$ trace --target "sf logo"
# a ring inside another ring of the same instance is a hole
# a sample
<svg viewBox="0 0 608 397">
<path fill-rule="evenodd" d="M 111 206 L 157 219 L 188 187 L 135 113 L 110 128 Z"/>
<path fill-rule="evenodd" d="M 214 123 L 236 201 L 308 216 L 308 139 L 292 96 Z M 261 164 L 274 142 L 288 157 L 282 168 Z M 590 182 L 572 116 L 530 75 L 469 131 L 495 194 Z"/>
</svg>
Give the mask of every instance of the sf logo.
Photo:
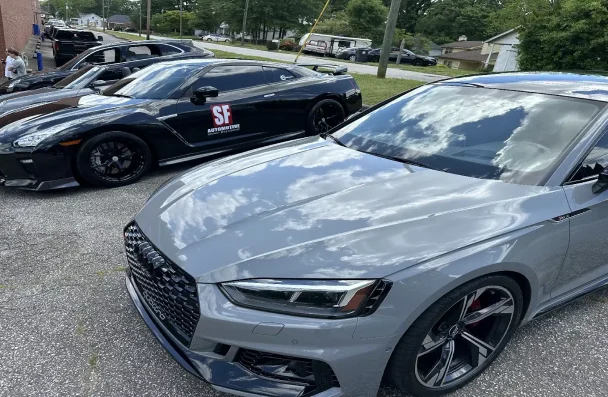
<svg viewBox="0 0 608 397">
<path fill-rule="evenodd" d="M 219 127 L 233 124 L 232 123 L 232 114 L 230 106 L 231 105 L 225 104 L 223 105 L 217 105 L 211 106 L 211 109 L 213 117 L 213 121 L 214 127 Z"/>
</svg>

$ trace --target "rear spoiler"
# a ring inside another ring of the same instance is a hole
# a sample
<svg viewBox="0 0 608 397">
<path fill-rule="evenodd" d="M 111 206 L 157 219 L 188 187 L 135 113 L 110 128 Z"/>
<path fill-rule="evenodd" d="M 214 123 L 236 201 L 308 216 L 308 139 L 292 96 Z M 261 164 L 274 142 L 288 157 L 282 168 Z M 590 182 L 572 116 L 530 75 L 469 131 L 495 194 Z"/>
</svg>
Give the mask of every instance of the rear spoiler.
<svg viewBox="0 0 608 397">
<path fill-rule="evenodd" d="M 346 66 L 334 64 L 304 64 L 296 63 L 297 66 L 308 67 L 312 67 L 313 71 L 321 73 L 326 73 L 334 75 L 340 75 L 344 74 L 348 72 L 348 68 Z"/>
</svg>

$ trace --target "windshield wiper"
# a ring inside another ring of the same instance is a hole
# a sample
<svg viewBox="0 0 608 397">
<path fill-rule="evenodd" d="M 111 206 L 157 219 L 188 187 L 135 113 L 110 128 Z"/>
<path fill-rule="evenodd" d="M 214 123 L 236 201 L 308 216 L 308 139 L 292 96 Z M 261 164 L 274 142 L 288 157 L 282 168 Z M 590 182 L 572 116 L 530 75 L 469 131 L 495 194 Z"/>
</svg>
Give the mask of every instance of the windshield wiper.
<svg viewBox="0 0 608 397">
<path fill-rule="evenodd" d="M 132 96 L 122 94 L 118 94 L 114 93 L 113 95 L 112 93 L 112 96 L 124 98 L 130 98 L 131 100 Z"/>
<path fill-rule="evenodd" d="M 320 137 L 325 138 L 323 139 L 329 138 L 339 145 L 345 147 L 347 146 L 337 138 L 330 134 L 326 132 L 324 132 L 320 134 Z"/>
<path fill-rule="evenodd" d="M 370 152 L 363 152 L 365 153 L 373 155 L 379 157 L 403 163 L 420 167 L 434 170 L 438 171 L 442 171 L 439 169 L 420 162 L 413 160 L 406 159 L 399 157 L 394 156 L 386 155 Z"/>
</svg>

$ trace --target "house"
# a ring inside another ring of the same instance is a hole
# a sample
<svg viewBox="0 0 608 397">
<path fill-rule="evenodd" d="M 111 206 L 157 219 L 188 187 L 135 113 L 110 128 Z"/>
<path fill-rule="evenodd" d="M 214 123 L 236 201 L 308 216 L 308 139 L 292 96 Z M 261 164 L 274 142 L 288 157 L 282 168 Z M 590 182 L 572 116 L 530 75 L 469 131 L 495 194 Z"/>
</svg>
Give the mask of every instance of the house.
<svg viewBox="0 0 608 397">
<path fill-rule="evenodd" d="M 86 14 L 81 14 L 76 18 L 70 18 L 70 24 L 73 25 L 93 27 L 97 27 L 101 28 L 103 26 L 102 22 L 102 18 L 96 14 L 92 13 Z"/>
<path fill-rule="evenodd" d="M 441 45 L 442 53 L 436 56 L 438 62 L 451 68 L 465 70 L 477 71 L 482 69 L 486 63 L 493 64 L 499 53 L 491 54 L 483 53 L 484 41 L 468 41 L 466 36 L 460 36 L 458 41 Z"/>
<path fill-rule="evenodd" d="M 124 15 L 116 14 L 118 15 L 113 15 L 108 18 L 107 21 L 107 28 L 112 30 L 115 28 L 123 28 L 121 29 L 129 28 L 133 25 L 129 16 L 128 15 Z"/>
<path fill-rule="evenodd" d="M 519 70 L 518 61 L 518 47 L 519 43 L 518 32 L 519 27 L 517 27 L 492 37 L 484 42 L 482 53 L 485 49 L 485 54 L 498 53 L 498 55 L 495 61 L 493 70 L 494 72 L 517 71 Z"/>
</svg>

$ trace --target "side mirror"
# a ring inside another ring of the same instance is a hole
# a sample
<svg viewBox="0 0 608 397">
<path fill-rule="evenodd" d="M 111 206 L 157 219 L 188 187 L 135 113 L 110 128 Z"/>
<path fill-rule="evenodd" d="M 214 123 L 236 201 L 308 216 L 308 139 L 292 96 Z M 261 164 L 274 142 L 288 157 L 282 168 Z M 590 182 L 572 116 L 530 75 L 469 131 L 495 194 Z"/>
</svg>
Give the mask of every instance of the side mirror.
<svg viewBox="0 0 608 397">
<path fill-rule="evenodd" d="M 101 36 L 99 36 L 97 37 L 98 41 L 103 41 L 103 37 Z"/>
<path fill-rule="evenodd" d="M 595 195 L 596 194 L 603 192 L 604 190 L 608 189 L 608 167 L 607 167 L 599 174 L 598 179 L 592 186 L 592 191 Z"/>
<path fill-rule="evenodd" d="M 195 90 L 192 97 L 191 96 L 191 101 L 195 104 L 203 104 L 206 102 L 206 98 L 213 97 L 218 97 L 218 89 L 214 87 L 210 86 L 205 86 L 199 88 Z"/>
</svg>

